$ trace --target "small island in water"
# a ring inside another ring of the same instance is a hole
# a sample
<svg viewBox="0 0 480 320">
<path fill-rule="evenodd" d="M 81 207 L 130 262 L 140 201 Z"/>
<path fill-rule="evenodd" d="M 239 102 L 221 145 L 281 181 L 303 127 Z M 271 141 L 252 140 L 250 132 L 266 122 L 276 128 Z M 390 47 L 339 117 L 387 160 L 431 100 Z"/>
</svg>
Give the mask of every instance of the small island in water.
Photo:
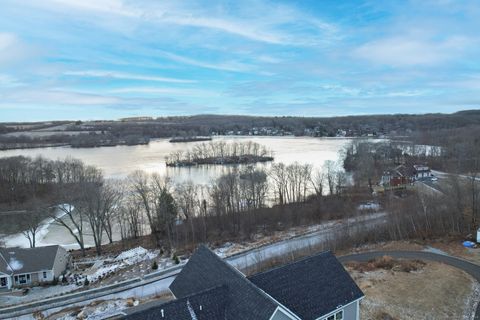
<svg viewBox="0 0 480 320">
<path fill-rule="evenodd" d="M 166 165 L 172 167 L 184 167 L 210 164 L 214 165 L 237 164 L 250 164 L 260 162 L 274 161 L 273 153 L 268 151 L 266 147 L 254 142 L 237 142 L 229 143 L 222 141 L 218 142 L 202 143 L 186 151 L 177 151 L 172 153 L 166 157 Z"/>
</svg>

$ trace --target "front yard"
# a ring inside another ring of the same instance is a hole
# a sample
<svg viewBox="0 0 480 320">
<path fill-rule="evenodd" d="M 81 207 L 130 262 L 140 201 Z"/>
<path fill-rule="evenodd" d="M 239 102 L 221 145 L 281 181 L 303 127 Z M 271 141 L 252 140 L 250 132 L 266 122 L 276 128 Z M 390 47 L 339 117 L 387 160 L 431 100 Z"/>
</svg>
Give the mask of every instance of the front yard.
<svg viewBox="0 0 480 320">
<path fill-rule="evenodd" d="M 366 296 L 361 305 L 361 319 L 366 320 L 437 319 L 473 319 L 477 301 L 479 300 L 480 286 L 474 279 L 464 272 L 441 263 L 406 260 L 395 260 L 388 257 L 384 257 L 369 263 L 350 263 L 345 266 Z"/>
</svg>

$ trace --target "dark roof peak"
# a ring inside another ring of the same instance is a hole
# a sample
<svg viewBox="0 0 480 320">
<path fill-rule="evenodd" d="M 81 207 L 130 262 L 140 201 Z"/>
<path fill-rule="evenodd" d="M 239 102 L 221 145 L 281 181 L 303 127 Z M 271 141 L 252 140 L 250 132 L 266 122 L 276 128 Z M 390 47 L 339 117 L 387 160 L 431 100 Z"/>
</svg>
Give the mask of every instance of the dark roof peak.
<svg viewBox="0 0 480 320">
<path fill-rule="evenodd" d="M 303 261 L 312 259 L 316 258 L 320 256 L 324 256 L 329 255 L 334 256 L 332 252 L 330 250 L 326 250 L 319 253 L 301 258 L 297 260 L 285 263 L 281 265 L 279 265 L 270 269 L 256 273 L 255 274 L 248 277 L 249 278 L 256 276 L 257 276 L 271 272 L 297 264 L 302 262 Z"/>
<path fill-rule="evenodd" d="M 313 320 L 318 318 L 335 310 L 340 306 L 348 304 L 363 297 L 363 293 L 358 287 L 343 266 L 329 250 L 321 253 L 301 259 L 295 262 L 284 265 L 249 277 L 250 281 L 271 296 L 280 303 L 304 320 Z"/>
<path fill-rule="evenodd" d="M 224 285 L 227 287 L 226 299 L 226 313 L 228 319 L 234 319 L 240 314 L 244 320 L 269 319 L 276 309 L 278 305 L 272 298 L 252 283 L 238 270 L 219 257 L 205 245 L 200 245 L 170 286 L 170 289 L 175 296 L 180 299 L 215 286 Z"/>
</svg>

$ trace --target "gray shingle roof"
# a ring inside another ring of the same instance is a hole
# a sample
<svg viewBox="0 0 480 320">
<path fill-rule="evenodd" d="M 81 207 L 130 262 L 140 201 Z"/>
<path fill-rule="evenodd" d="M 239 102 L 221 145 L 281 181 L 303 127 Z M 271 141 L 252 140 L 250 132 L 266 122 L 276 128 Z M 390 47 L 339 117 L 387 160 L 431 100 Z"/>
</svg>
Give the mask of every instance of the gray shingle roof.
<svg viewBox="0 0 480 320">
<path fill-rule="evenodd" d="M 323 253 L 303 259 L 299 261 L 266 271 L 249 277 L 249 280 L 301 318 L 301 319 L 308 320 L 316 319 L 334 310 L 338 307 L 354 301 L 364 296 L 362 291 L 358 287 L 342 265 L 331 252 L 323 252 Z"/>
<path fill-rule="evenodd" d="M 231 320 L 236 319 L 250 320 L 269 319 L 277 307 L 277 303 L 254 285 L 241 273 L 204 246 L 200 246 L 170 286 L 170 289 L 176 297 L 180 299 L 208 289 L 217 286 L 226 286 L 226 315 L 225 319 Z"/>
<path fill-rule="evenodd" d="M 124 319 L 133 320 L 155 320 L 159 319 L 164 320 L 226 320 L 226 299 L 228 290 L 226 286 L 220 286 L 199 293 L 159 305 L 148 309 L 133 313 L 124 317 Z M 163 311 L 163 318 L 162 315 L 162 309 Z"/>
<path fill-rule="evenodd" d="M 49 246 L 25 249 L 26 248 L 0 248 L 0 272 L 7 274 L 18 274 L 36 272 L 44 270 L 49 270 L 53 269 L 55 258 L 60 247 L 57 244 L 52 246 Z"/>
</svg>

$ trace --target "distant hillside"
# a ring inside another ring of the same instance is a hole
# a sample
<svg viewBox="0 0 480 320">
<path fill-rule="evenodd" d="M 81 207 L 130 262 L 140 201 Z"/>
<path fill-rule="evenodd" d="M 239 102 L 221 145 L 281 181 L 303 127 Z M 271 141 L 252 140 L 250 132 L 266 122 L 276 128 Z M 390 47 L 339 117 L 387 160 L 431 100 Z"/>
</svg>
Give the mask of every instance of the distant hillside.
<svg viewBox="0 0 480 320">
<path fill-rule="evenodd" d="M 75 146 L 89 146 L 148 143 L 148 138 L 220 135 L 271 135 L 326 136 L 352 136 L 409 135 L 413 133 L 438 131 L 480 126 L 480 110 L 466 110 L 450 114 L 443 114 L 439 113 L 415 115 L 409 114 L 373 115 L 330 117 L 295 117 L 287 116 L 265 117 L 238 115 L 212 115 L 208 114 L 189 116 L 161 117 L 157 118 L 139 117 L 124 119 L 117 121 L 90 121 L 30 123 L 16 123 L 0 124 L 0 143 L 0 147 L 7 148 L 47 144 L 69 144 Z M 75 132 L 75 135 L 66 136 L 67 132 Z M 32 134 L 41 130 L 42 134 Z M 6 136 L 1 133 L 11 133 Z"/>
</svg>

